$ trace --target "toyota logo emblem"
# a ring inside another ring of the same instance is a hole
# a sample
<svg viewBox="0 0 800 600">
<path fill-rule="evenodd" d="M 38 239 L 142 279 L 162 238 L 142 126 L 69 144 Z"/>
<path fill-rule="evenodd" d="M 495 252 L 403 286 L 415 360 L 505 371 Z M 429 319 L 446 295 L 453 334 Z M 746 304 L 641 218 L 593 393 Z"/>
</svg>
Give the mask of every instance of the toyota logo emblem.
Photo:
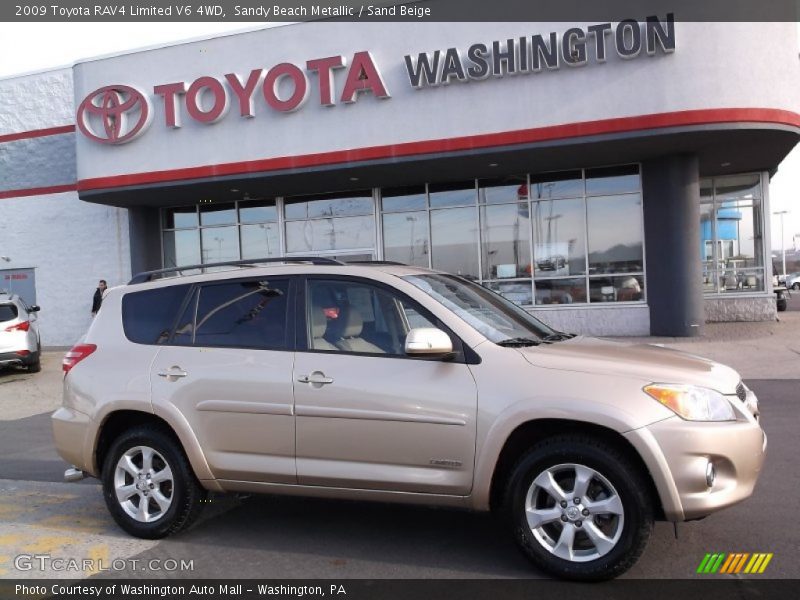
<svg viewBox="0 0 800 600">
<path fill-rule="evenodd" d="M 110 85 L 98 89 L 88 95 L 79 105 L 76 117 L 77 126 L 84 136 L 97 142 L 108 144 L 121 144 L 133 140 L 146 130 L 152 120 L 152 111 L 147 97 L 136 88 L 125 85 Z"/>
</svg>

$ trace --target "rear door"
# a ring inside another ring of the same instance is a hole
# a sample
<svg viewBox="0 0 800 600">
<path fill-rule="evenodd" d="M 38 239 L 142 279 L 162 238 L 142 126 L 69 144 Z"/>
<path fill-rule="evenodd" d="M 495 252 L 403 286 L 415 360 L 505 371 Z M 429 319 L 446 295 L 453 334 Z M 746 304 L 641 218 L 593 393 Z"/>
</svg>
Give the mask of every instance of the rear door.
<svg viewBox="0 0 800 600">
<path fill-rule="evenodd" d="M 154 403 L 170 403 L 179 410 L 191 426 L 203 449 L 211 471 L 219 479 L 281 483 L 296 483 L 295 454 L 295 429 L 292 392 L 293 342 L 292 297 L 293 279 L 285 276 L 229 280 L 196 286 L 187 300 L 168 343 L 161 348 L 153 363 L 151 378 Z"/>
</svg>

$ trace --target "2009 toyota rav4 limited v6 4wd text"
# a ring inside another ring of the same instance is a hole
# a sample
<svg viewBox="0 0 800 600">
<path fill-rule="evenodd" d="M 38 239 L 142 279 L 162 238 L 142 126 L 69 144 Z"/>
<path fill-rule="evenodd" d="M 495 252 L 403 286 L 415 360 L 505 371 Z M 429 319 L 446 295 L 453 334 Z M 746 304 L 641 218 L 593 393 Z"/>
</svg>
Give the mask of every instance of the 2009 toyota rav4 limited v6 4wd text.
<svg viewBox="0 0 800 600">
<path fill-rule="evenodd" d="M 765 458 L 766 439 L 758 421 L 758 402 L 732 369 L 701 358 L 650 345 L 634 346 L 556 332 L 491 290 L 449 274 L 389 263 L 343 264 L 329 259 L 305 258 L 177 277 L 158 272 L 141 274 L 128 285 L 111 289 L 83 341 L 66 354 L 63 405 L 52 417 L 58 452 L 76 467 L 67 471 L 68 480 L 87 474 L 101 479 L 107 507 L 121 528 L 138 537 L 159 538 L 182 530 L 198 515 L 207 491 L 258 492 L 432 504 L 500 511 L 520 549 L 541 569 L 567 579 L 608 579 L 624 573 L 642 554 L 655 520 L 695 520 L 750 497 Z"/>
</svg>

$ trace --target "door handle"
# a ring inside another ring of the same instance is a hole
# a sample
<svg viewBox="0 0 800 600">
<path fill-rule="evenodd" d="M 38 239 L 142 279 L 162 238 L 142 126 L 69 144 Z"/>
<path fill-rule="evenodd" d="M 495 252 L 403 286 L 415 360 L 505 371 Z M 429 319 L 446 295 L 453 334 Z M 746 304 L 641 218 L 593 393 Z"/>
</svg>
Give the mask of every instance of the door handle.
<svg viewBox="0 0 800 600">
<path fill-rule="evenodd" d="M 189 374 L 178 366 L 172 366 L 169 370 L 165 370 L 158 372 L 158 376 L 169 379 L 170 381 L 174 381 L 180 378 L 186 377 Z"/>
<path fill-rule="evenodd" d="M 326 376 L 320 371 L 315 371 L 308 375 L 297 377 L 297 381 L 301 383 L 308 383 L 316 387 L 320 387 L 323 385 L 334 383 L 334 379 Z"/>
</svg>

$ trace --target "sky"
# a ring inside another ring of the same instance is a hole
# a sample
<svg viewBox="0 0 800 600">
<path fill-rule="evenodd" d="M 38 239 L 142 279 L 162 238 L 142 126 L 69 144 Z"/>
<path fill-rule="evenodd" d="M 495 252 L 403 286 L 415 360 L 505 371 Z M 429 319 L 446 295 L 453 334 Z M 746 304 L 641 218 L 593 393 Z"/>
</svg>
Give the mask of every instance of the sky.
<svg viewBox="0 0 800 600">
<path fill-rule="evenodd" d="M 256 23 L 26 23 L 0 23 L 0 78 L 27 72 L 71 65 L 76 60 L 138 48 L 200 37 L 263 27 L 264 22 Z M 773 213 L 785 210 L 791 211 L 784 216 L 784 242 L 787 249 L 791 248 L 796 234 L 796 245 L 800 249 L 800 144 L 784 160 L 770 184 L 771 209 Z M 780 217 L 772 215 L 772 250 L 778 253 L 781 248 Z M 798 24 L 798 39 L 800 43 L 800 24 Z"/>
</svg>

